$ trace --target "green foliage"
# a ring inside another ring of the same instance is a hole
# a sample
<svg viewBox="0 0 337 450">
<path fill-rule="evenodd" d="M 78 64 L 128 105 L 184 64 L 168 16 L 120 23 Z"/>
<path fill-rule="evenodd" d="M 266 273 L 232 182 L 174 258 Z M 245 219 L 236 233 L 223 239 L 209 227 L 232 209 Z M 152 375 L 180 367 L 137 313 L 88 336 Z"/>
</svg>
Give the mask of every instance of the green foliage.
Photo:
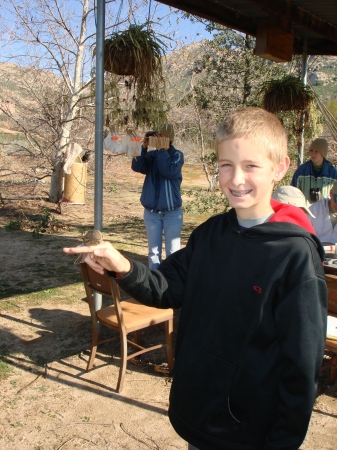
<svg viewBox="0 0 337 450">
<path fill-rule="evenodd" d="M 156 35 L 149 22 L 141 25 L 131 24 L 127 30 L 115 32 L 105 41 L 105 70 L 112 73 L 106 77 L 108 87 L 106 96 L 111 119 L 119 125 L 138 127 L 142 125 L 149 127 L 158 127 L 167 121 L 166 112 L 168 108 L 165 98 L 165 83 L 162 72 L 162 60 L 165 53 L 166 44 Z"/>
<path fill-rule="evenodd" d="M 21 230 L 28 230 L 32 231 L 33 238 L 39 238 L 48 231 L 56 231 L 61 226 L 58 220 L 51 213 L 49 209 L 45 208 L 42 214 L 30 219 L 29 220 L 23 212 L 18 219 L 12 220 L 6 228 L 10 231 Z"/>
<path fill-rule="evenodd" d="M 195 89 L 199 110 L 211 110 L 215 113 L 216 121 L 221 121 L 229 113 L 236 108 L 244 106 L 257 106 L 256 94 L 258 87 L 257 80 L 262 81 L 285 73 L 284 65 L 278 65 L 264 59 L 254 56 L 255 39 L 247 35 L 225 28 L 221 28 L 212 41 L 208 42 L 206 54 L 196 64 L 195 72 L 201 74 L 201 80 Z"/>
<path fill-rule="evenodd" d="M 183 191 L 182 190 L 182 194 L 192 199 L 184 204 L 183 208 L 185 213 L 194 213 L 203 214 L 207 213 L 214 214 L 226 211 L 231 208 L 227 199 L 219 192 L 211 192 L 202 190 L 202 188 L 199 188 Z"/>
<path fill-rule="evenodd" d="M 166 44 L 158 38 L 152 27 L 152 22 L 147 22 L 143 24 L 131 24 L 127 30 L 113 32 L 109 38 L 105 40 L 105 52 L 114 54 L 114 52 L 119 52 L 129 54 L 128 49 L 136 61 L 135 76 L 143 76 L 145 80 L 146 75 L 143 72 L 145 71 L 144 66 L 151 72 L 155 71 L 159 72 L 162 70 L 161 63 L 161 58 L 165 53 Z"/>
<path fill-rule="evenodd" d="M 206 170 L 209 175 L 211 179 L 211 184 L 213 188 L 218 187 L 219 169 L 216 152 L 212 151 L 202 157 L 202 163 L 206 166 Z"/>
<path fill-rule="evenodd" d="M 31 224 L 30 229 L 32 230 L 34 239 L 35 238 L 40 238 L 42 234 L 46 233 L 48 229 L 55 229 L 55 225 L 56 227 L 58 223 L 58 220 L 51 214 L 49 209 L 45 208 L 42 215 L 38 216 L 34 221 L 31 221 Z"/>
<path fill-rule="evenodd" d="M 324 118 L 321 113 L 317 106 L 316 100 L 310 104 L 307 115 L 307 119 L 305 123 L 304 134 L 305 139 L 312 139 L 318 136 L 323 132 Z"/>
<path fill-rule="evenodd" d="M 308 86 L 304 85 L 300 79 L 291 75 L 286 75 L 281 78 L 268 80 L 261 84 L 257 95 L 261 98 L 265 108 L 279 117 L 287 132 L 289 143 L 289 155 L 293 163 L 297 163 L 298 155 L 298 150 L 302 144 L 302 132 L 305 139 L 311 139 L 319 135 L 323 130 L 323 118 L 317 106 L 314 91 Z"/>
<path fill-rule="evenodd" d="M 167 122 L 167 113 L 169 106 L 165 99 L 165 87 L 159 81 L 154 87 L 138 96 L 138 89 L 132 77 L 121 77 L 111 73 L 107 73 L 105 77 L 105 90 L 104 94 L 105 98 L 106 112 L 106 117 L 110 123 L 115 124 L 118 131 L 121 128 L 137 128 L 143 126 L 156 129 L 160 127 L 163 123 Z"/>
<path fill-rule="evenodd" d="M 280 78 L 274 78 L 263 82 L 257 94 L 263 96 L 263 105 L 265 109 L 275 114 L 286 111 L 295 111 L 300 112 L 308 110 L 315 97 L 315 95 L 310 86 L 304 85 L 302 81 L 298 77 L 288 74 Z"/>
<path fill-rule="evenodd" d="M 287 111 L 285 112 L 280 112 L 276 114 L 281 121 L 287 132 L 289 143 L 289 150 L 294 146 L 297 148 L 300 137 L 302 130 L 302 124 L 301 115 L 295 111 Z M 317 109 L 316 102 L 312 102 L 306 114 L 306 119 L 304 125 L 304 135 L 305 139 L 312 139 L 317 136 L 321 134 L 323 130 L 323 122 L 324 120 L 319 110 Z"/>
<path fill-rule="evenodd" d="M 11 220 L 9 224 L 5 227 L 10 231 L 19 230 L 23 228 L 22 220 L 13 219 L 15 220 Z"/>
</svg>

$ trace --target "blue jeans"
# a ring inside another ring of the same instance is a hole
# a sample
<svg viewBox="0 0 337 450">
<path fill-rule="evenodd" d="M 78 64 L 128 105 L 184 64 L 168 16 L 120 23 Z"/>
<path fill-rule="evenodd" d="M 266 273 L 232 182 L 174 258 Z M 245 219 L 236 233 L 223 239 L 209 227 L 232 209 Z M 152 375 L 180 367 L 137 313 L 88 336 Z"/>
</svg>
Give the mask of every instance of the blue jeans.
<svg viewBox="0 0 337 450">
<path fill-rule="evenodd" d="M 161 263 L 162 257 L 162 235 L 164 231 L 166 257 L 180 249 L 180 236 L 182 228 L 183 218 L 183 213 L 181 208 L 175 209 L 177 210 L 160 213 L 154 212 L 144 209 L 144 219 L 148 242 L 148 264 L 150 269 L 157 269 Z"/>
</svg>

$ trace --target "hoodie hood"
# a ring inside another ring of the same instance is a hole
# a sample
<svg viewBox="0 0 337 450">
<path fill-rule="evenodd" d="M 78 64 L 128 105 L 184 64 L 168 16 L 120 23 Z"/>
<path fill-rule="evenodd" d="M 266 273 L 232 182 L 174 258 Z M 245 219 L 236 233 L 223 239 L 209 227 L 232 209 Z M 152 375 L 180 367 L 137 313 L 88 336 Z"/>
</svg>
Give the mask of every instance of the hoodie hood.
<svg viewBox="0 0 337 450">
<path fill-rule="evenodd" d="M 269 222 L 285 222 L 294 224 L 299 226 L 303 228 L 310 233 L 316 234 L 314 229 L 311 223 L 306 215 L 302 209 L 298 207 L 280 202 L 271 198 L 271 206 L 273 209 L 275 214 L 270 218 Z"/>
<path fill-rule="evenodd" d="M 304 211 L 298 207 L 291 205 L 282 203 L 271 198 L 271 205 L 274 213 L 268 222 L 245 229 L 242 233 L 243 236 L 249 239 L 264 239 L 267 234 L 270 238 L 272 234 L 276 239 L 284 237 L 304 237 L 311 240 L 315 245 L 322 261 L 324 260 L 324 249 Z M 228 220 L 232 225 L 234 233 L 239 233 L 239 226 L 237 220 L 235 209 L 233 207 L 228 213 Z"/>
</svg>

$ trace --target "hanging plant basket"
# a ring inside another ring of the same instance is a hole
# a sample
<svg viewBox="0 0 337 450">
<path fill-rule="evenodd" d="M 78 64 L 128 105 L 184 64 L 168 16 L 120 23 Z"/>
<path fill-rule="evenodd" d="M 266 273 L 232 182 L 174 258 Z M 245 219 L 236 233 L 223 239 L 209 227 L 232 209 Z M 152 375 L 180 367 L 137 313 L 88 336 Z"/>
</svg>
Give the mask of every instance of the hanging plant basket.
<svg viewBox="0 0 337 450">
<path fill-rule="evenodd" d="M 136 66 L 134 57 L 131 49 L 127 48 L 121 49 L 112 46 L 110 40 L 106 40 L 104 47 L 104 71 L 109 72 L 123 76 L 134 76 Z"/>
<path fill-rule="evenodd" d="M 168 108 L 165 97 L 165 83 L 162 71 L 162 61 L 166 44 L 158 38 L 151 27 L 151 23 L 146 23 L 141 25 L 131 24 L 128 29 L 120 32 L 113 32 L 111 36 L 105 40 L 104 49 L 104 68 L 107 73 L 105 79 L 105 87 L 110 90 L 109 101 L 111 108 L 111 118 L 126 126 L 136 126 L 156 127 L 166 121 L 166 112 Z"/>
<path fill-rule="evenodd" d="M 302 112 L 308 110 L 315 97 L 311 88 L 303 84 L 303 82 L 296 77 L 288 75 L 280 79 L 276 79 L 264 82 L 258 94 L 262 95 L 264 108 L 270 112 L 275 114 L 281 112 L 289 111 Z"/>
<path fill-rule="evenodd" d="M 149 22 L 141 25 L 131 24 L 128 29 L 118 32 L 114 32 L 109 38 L 105 40 L 104 51 L 104 69 L 108 72 L 123 76 L 134 76 L 136 82 L 147 88 L 151 87 L 152 81 L 162 77 L 162 58 L 165 54 L 164 49 L 167 46 L 155 34 Z"/>
</svg>

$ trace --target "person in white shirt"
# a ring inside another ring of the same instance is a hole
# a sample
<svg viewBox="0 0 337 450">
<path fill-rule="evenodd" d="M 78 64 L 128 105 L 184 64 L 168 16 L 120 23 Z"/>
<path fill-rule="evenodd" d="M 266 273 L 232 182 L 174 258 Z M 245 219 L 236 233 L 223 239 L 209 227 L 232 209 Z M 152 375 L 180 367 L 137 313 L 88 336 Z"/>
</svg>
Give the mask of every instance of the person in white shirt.
<svg viewBox="0 0 337 450">
<path fill-rule="evenodd" d="M 325 198 L 319 201 L 312 204 L 309 209 L 310 209 L 311 213 L 315 215 L 315 219 L 309 216 L 309 220 L 310 220 L 316 232 L 317 236 L 321 241 L 323 243 L 330 243 L 334 244 L 337 243 L 337 182 L 334 183 L 330 192 L 330 198 Z"/>
</svg>

